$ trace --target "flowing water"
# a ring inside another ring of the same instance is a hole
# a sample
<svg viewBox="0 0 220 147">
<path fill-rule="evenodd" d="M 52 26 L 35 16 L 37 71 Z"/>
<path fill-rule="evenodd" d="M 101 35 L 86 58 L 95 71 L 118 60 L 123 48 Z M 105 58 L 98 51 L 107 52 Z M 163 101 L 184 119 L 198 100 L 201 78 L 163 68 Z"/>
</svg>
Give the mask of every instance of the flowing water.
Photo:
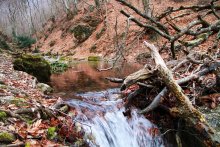
<svg viewBox="0 0 220 147">
<path fill-rule="evenodd" d="M 78 96 L 84 97 L 83 101 L 77 100 L 70 100 L 69 103 L 74 106 L 79 114 L 77 120 L 84 123 L 83 127 L 87 133 L 92 135 L 95 139 L 95 143 L 93 140 L 88 140 L 90 146 L 111 147 L 159 147 L 163 145 L 162 139 L 156 134 L 151 131 L 157 128 L 156 126 L 142 116 L 137 114 L 137 110 L 133 109 L 130 117 L 124 116 L 123 111 L 124 113 L 123 102 L 120 97 L 120 93 L 119 89 L 108 89 L 108 90 L 97 92 L 87 92 L 82 94 L 78 94 Z M 92 99 L 95 104 L 90 103 Z"/>
<path fill-rule="evenodd" d="M 53 85 L 57 88 L 56 91 L 66 91 L 65 96 L 71 98 L 68 102 L 75 108 L 78 114 L 74 121 L 80 122 L 83 128 L 86 132 L 85 140 L 88 142 L 89 146 L 94 147 L 98 146 L 103 147 L 160 147 L 164 146 L 163 141 L 159 134 L 158 128 L 143 116 L 138 114 L 136 109 L 132 109 L 130 116 L 125 116 L 124 113 L 123 100 L 119 88 L 114 88 L 120 85 L 111 85 L 110 83 L 106 83 L 103 77 L 106 76 L 115 76 L 120 73 L 114 71 L 101 73 L 97 72 L 96 67 L 84 63 L 77 65 L 83 71 L 79 72 L 72 71 L 75 70 L 80 70 L 77 68 L 71 69 L 65 73 L 61 75 L 55 75 L 52 79 Z M 62 83 L 58 85 L 55 79 L 65 79 L 65 75 L 67 72 L 69 76 L 76 76 L 70 80 L 66 80 L 66 83 Z M 133 69 L 128 71 L 121 73 L 121 77 L 132 72 L 137 68 L 135 67 L 132 68 L 124 68 L 127 69 Z M 78 79 L 81 77 L 80 74 L 84 74 L 84 78 Z M 99 86 L 92 87 L 94 86 L 93 81 Z M 73 86 L 74 84 L 82 86 L 82 87 Z M 74 92 L 71 92 L 71 88 Z M 108 90 L 107 86 L 110 87 Z"/>
</svg>

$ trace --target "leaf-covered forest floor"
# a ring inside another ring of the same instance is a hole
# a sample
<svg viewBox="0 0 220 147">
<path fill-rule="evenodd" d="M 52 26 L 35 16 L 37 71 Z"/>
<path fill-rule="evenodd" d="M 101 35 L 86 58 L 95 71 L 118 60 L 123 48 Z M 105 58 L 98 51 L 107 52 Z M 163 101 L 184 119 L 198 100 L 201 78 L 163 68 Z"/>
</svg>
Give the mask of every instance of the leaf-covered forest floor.
<svg viewBox="0 0 220 147">
<path fill-rule="evenodd" d="M 82 137 L 82 133 L 79 128 L 78 131 L 75 126 L 80 127 L 80 124 L 72 121 L 72 117 L 76 113 L 65 106 L 61 107 L 60 103 L 62 100 L 58 97 L 47 95 L 42 90 L 39 85 L 43 85 L 36 82 L 36 78 L 26 73 L 21 71 L 17 71 L 13 69 L 12 59 L 10 55 L 1 52 L 0 59 L 0 125 L 0 146 L 4 145 L 13 146 L 54 146 L 58 146 L 70 143 L 73 145 L 83 145 Z"/>
</svg>

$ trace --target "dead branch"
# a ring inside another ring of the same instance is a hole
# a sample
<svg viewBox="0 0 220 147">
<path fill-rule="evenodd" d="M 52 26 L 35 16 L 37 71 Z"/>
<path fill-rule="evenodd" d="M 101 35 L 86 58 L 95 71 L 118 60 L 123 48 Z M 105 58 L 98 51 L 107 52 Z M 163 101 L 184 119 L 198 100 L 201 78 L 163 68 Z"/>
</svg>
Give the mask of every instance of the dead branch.
<svg viewBox="0 0 220 147">
<path fill-rule="evenodd" d="M 163 37 L 169 40 L 171 39 L 171 36 L 165 33 L 158 28 L 151 25 L 144 24 L 138 20 L 127 13 L 123 10 L 119 11 L 124 15 L 129 18 L 130 16 L 131 19 L 130 20 L 134 22 L 139 26 L 147 29 L 150 29 L 161 35 Z"/>
<path fill-rule="evenodd" d="M 22 117 L 20 115 L 16 114 L 13 112 L 8 110 L 0 109 L 0 111 L 4 112 L 8 115 L 12 117 L 16 118 L 25 122 L 27 121 Z"/>
<path fill-rule="evenodd" d="M 158 70 L 158 74 L 162 79 L 166 85 L 167 87 L 176 98 L 177 100 L 177 107 L 171 109 L 171 113 L 172 113 L 176 116 L 183 118 L 188 124 L 199 132 L 203 131 L 203 135 L 202 133 L 201 135 L 204 139 L 206 145 L 217 146 L 215 145 L 220 145 L 220 141 L 216 135 L 215 130 L 209 126 L 209 125 L 201 112 L 194 108 L 188 97 L 183 93 L 181 88 L 174 79 L 171 72 L 167 67 L 165 63 L 158 52 L 157 48 L 153 45 L 148 43 L 146 41 L 144 42 L 145 46 L 149 48 L 152 56 L 156 64 L 157 70 Z M 200 124 L 200 126 L 196 125 Z"/>
<path fill-rule="evenodd" d="M 190 81 L 192 81 L 199 78 L 200 77 L 212 72 L 215 72 L 218 66 L 219 68 L 220 66 L 220 64 L 218 63 L 214 63 L 208 67 L 196 73 L 189 76 L 183 78 L 176 81 L 179 85 L 186 83 Z M 167 88 L 163 88 L 163 89 L 153 100 L 149 106 L 139 112 L 140 113 L 148 113 L 148 112 L 153 110 L 157 107 L 158 107 L 162 97 L 164 97 L 167 93 L 168 92 Z M 216 68 L 213 68 L 214 67 Z"/>
<path fill-rule="evenodd" d="M 207 9 L 211 9 L 212 6 L 215 10 L 220 10 L 220 6 L 218 5 L 211 6 L 210 4 L 205 4 L 207 5 L 202 5 L 186 6 L 182 6 L 178 8 L 168 7 L 168 9 L 157 17 L 157 20 L 160 20 L 165 17 L 171 14 L 172 13 L 184 10 L 189 10 L 198 11 L 196 12 L 201 11 Z"/>
<path fill-rule="evenodd" d="M 149 16 L 144 14 L 137 9 L 135 7 L 123 0 L 115 0 L 130 8 L 134 11 L 139 15 L 155 24 L 156 24 L 157 27 L 162 29 L 166 34 L 169 34 L 168 29 L 158 21 L 156 21 L 153 17 L 149 17 Z"/>
<path fill-rule="evenodd" d="M 121 90 L 125 90 L 126 88 L 139 81 L 147 79 L 152 76 L 153 72 L 154 74 L 154 70 L 153 70 L 148 66 L 150 65 L 145 65 L 144 68 L 143 68 L 138 71 L 134 73 L 129 75 L 130 76 L 127 76 L 123 82 L 122 87 L 121 85 Z"/>
<path fill-rule="evenodd" d="M 110 81 L 110 82 L 117 83 L 123 83 L 124 79 L 115 78 L 109 77 L 104 78 Z"/>
<path fill-rule="evenodd" d="M 198 5 L 192 6 L 182 6 L 176 9 L 172 8 L 168 8 L 168 10 L 163 13 L 158 17 L 156 19 L 153 17 L 148 16 L 139 11 L 139 10 L 127 2 L 123 0 L 115 0 L 117 1 L 133 10 L 135 12 L 140 16 L 147 20 L 149 20 L 151 24 L 142 23 L 141 21 L 133 17 L 127 13 L 123 10 L 121 10 L 121 13 L 137 24 L 138 26 L 155 31 L 157 33 L 168 40 L 170 44 L 170 48 L 172 56 L 174 59 L 176 58 L 175 53 L 175 47 L 176 49 L 175 42 L 178 41 L 182 43 L 182 45 L 183 45 L 187 47 L 190 46 L 190 50 L 191 49 L 199 45 L 208 39 L 210 35 L 211 35 L 217 32 L 220 28 L 220 22 L 219 20 L 213 24 L 209 24 L 204 18 L 206 16 L 210 13 L 210 11 L 205 15 L 201 16 L 199 15 L 197 20 L 195 20 L 190 23 L 182 29 L 173 23 L 169 22 L 168 24 L 177 32 L 173 35 L 170 35 L 168 30 L 165 24 L 161 23 L 160 20 L 164 17 L 168 16 L 172 13 L 183 10 L 192 10 L 197 12 L 203 10 L 210 9 L 213 14 L 217 16 L 216 10 L 220 10 L 220 6 L 213 5 L 215 4 L 213 3 L 217 1 L 213 1 L 209 4 L 196 6 Z M 196 37 L 196 39 L 189 41 L 184 42 L 179 40 L 183 35 L 191 35 L 195 37 Z M 202 25 L 202 27 L 201 27 L 196 30 L 190 30 L 193 28 L 198 25 Z M 176 17 L 182 17 L 189 14 L 190 13 L 184 13 L 181 15 Z M 197 35 L 202 35 L 200 36 Z"/>
</svg>

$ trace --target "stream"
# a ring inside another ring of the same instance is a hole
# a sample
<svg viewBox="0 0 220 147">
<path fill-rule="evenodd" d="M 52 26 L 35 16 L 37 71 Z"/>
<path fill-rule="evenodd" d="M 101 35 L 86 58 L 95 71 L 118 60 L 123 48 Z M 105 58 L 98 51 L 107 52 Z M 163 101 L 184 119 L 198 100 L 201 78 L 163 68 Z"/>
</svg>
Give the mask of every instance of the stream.
<svg viewBox="0 0 220 147">
<path fill-rule="evenodd" d="M 61 74 L 54 75 L 51 77 L 51 81 L 57 94 L 62 96 L 62 97 L 66 98 L 67 102 L 75 108 L 77 113 L 77 116 L 74 121 L 80 122 L 87 135 L 86 134 L 84 138 L 88 144 L 92 147 L 162 147 L 164 146 L 164 142 L 159 133 L 159 129 L 142 115 L 137 114 L 137 111 L 134 107 L 131 111 L 130 116 L 125 116 L 124 113 L 125 109 L 123 106 L 123 101 L 121 93 L 118 84 L 113 84 L 104 79 L 106 77 L 123 77 L 137 70 L 141 66 L 137 65 L 132 65 L 132 66 L 128 64 L 115 69 L 101 72 L 97 72 L 97 68 L 102 68 L 109 65 L 105 63 L 93 62 L 83 62 L 81 63 L 77 63 L 72 66 L 72 68 Z"/>
</svg>

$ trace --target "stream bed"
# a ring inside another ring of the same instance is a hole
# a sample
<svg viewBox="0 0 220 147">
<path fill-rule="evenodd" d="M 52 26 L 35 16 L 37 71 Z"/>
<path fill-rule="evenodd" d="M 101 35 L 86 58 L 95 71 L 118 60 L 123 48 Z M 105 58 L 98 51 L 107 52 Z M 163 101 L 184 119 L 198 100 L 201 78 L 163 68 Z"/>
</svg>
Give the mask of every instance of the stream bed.
<svg viewBox="0 0 220 147">
<path fill-rule="evenodd" d="M 67 102 L 75 108 L 77 113 L 77 117 L 75 117 L 73 121 L 76 121 L 80 123 L 87 134 L 84 138 L 88 144 L 92 147 L 163 147 L 165 143 L 160 135 L 159 129 L 142 115 L 137 114 L 137 110 L 133 108 L 130 116 L 125 116 L 124 113 L 125 109 L 123 105 L 123 99 L 119 87 L 121 86 L 118 84 L 114 84 L 107 81 L 104 77 L 124 77 L 140 68 L 140 65 L 135 65 L 127 64 L 107 71 L 99 72 L 96 68 L 105 68 L 109 66 L 108 64 L 99 62 L 81 62 L 73 65 L 72 68 L 61 74 L 53 75 L 51 78 L 51 83 L 55 90 L 55 94 L 59 95 L 66 98 Z"/>
</svg>

